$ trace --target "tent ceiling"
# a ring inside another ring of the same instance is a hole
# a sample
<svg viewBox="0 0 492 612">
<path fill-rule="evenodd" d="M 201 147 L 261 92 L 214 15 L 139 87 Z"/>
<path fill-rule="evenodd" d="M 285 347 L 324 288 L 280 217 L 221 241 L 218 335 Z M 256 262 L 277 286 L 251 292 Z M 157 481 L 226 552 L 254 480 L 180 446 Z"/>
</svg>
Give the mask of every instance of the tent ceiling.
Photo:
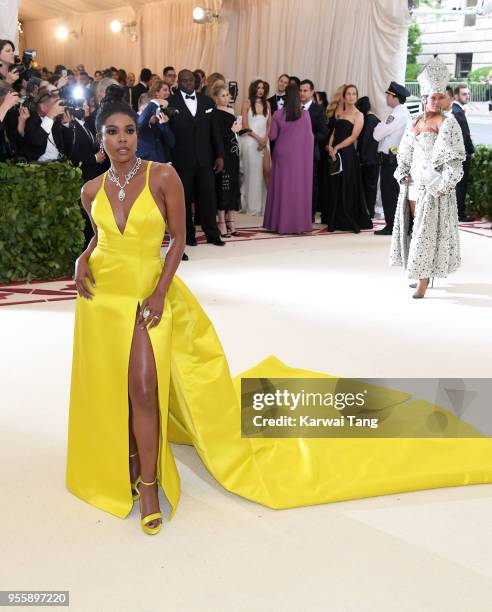
<svg viewBox="0 0 492 612">
<path fill-rule="evenodd" d="M 21 20 L 29 20 L 48 19 L 95 11 L 105 10 L 109 10 L 126 6 L 136 6 L 148 3 L 153 0 L 52 0 L 20 0 L 19 15 Z"/>
</svg>

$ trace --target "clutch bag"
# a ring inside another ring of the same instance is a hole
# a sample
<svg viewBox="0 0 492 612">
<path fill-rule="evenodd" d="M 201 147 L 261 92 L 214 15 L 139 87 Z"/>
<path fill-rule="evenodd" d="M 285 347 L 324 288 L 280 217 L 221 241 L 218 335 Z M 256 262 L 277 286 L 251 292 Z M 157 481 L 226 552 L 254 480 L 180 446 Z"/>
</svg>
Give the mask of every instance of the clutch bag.
<svg viewBox="0 0 492 612">
<path fill-rule="evenodd" d="M 333 176 L 338 174 L 342 172 L 343 169 L 341 156 L 339 152 L 338 151 L 335 160 L 333 160 L 330 156 L 329 159 L 328 172 L 330 176 Z"/>
</svg>

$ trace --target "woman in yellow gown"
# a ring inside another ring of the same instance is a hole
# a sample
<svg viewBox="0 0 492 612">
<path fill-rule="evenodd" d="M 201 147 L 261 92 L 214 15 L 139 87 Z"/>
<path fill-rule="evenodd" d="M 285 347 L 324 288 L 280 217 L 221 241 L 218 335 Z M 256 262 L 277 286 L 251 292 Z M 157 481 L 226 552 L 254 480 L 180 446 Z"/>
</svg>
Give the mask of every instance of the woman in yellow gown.
<svg viewBox="0 0 492 612">
<path fill-rule="evenodd" d="M 69 420 L 66 482 L 71 492 L 91 504 L 124 519 L 130 513 L 134 499 L 139 498 L 144 532 L 156 534 L 162 525 L 157 488 L 160 483 L 174 513 L 179 499 L 181 483 L 169 442 L 192 444 L 212 476 L 230 491 L 271 508 L 279 509 L 410 490 L 491 481 L 492 455 L 489 439 L 267 439 L 242 437 L 238 387 L 241 377 L 232 380 L 224 353 L 213 326 L 190 291 L 175 274 L 185 245 L 185 213 L 182 185 L 172 167 L 137 160 L 136 115 L 122 100 L 109 99 L 99 110 L 96 125 L 105 150 L 111 161 L 111 171 L 83 185 L 82 200 L 96 234 L 76 264 L 77 296 Z M 293 369 L 270 357 L 241 376 L 260 378 L 324 377 L 328 375 Z M 162 265 L 160 250 L 166 226 L 172 240 Z"/>
</svg>

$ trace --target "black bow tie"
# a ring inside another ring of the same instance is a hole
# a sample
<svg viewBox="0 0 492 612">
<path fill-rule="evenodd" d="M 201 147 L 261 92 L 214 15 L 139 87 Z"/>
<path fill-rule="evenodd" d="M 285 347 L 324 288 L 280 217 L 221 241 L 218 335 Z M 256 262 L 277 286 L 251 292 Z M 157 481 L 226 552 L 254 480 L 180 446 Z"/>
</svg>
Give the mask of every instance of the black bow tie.
<svg viewBox="0 0 492 612">
<path fill-rule="evenodd" d="M 277 100 L 280 100 L 284 98 L 285 96 L 285 94 L 281 94 L 276 96 Z"/>
<path fill-rule="evenodd" d="M 195 95 L 190 95 L 186 94 L 185 97 L 185 99 L 188 99 L 195 100 Z"/>
</svg>

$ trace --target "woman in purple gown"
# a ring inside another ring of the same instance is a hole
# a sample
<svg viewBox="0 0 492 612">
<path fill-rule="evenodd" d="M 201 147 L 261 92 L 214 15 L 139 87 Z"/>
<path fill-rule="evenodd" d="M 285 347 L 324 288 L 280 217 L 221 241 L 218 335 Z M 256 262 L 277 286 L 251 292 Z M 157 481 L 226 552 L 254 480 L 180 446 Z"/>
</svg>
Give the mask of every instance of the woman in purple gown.
<svg viewBox="0 0 492 612">
<path fill-rule="evenodd" d="M 301 106 L 299 92 L 297 86 L 287 86 L 285 107 L 275 112 L 273 116 L 269 139 L 275 142 L 263 227 L 271 231 L 283 234 L 290 234 L 308 232 L 312 231 L 312 194 L 314 138 L 309 113 L 304 111 Z"/>
</svg>

